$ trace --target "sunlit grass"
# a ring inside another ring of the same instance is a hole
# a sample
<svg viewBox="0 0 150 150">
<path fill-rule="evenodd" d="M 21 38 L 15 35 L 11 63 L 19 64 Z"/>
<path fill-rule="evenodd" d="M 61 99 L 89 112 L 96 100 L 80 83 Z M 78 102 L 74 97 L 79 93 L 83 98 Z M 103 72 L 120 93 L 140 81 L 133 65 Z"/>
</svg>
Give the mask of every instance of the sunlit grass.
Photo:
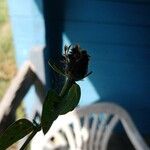
<svg viewBox="0 0 150 150">
<path fill-rule="evenodd" d="M 12 79 L 16 72 L 15 57 L 14 52 L 13 41 L 11 32 L 11 28 L 9 18 L 7 7 L 7 1 L 5 0 L 0 0 L 0 99 L 1 99 L 5 92 L 8 87 L 9 84 L 11 79 Z"/>
<path fill-rule="evenodd" d="M 7 4 L 6 0 L 0 0 L 0 25 L 5 24 L 3 23 L 7 22 L 8 18 L 7 15 L 8 15 L 7 11 L 7 7 L 6 2 Z"/>
<path fill-rule="evenodd" d="M 13 44 L 13 40 L 11 30 L 10 20 L 8 13 L 7 4 L 7 0 L 0 0 L 0 100 L 1 100 L 7 89 L 9 85 L 11 80 L 14 76 L 16 72 L 15 54 Z M 18 119 L 24 117 L 24 108 L 22 103 L 18 108 L 16 114 L 16 119 Z M 8 150 L 16 150 L 17 148 L 15 143 L 14 145 L 9 148 Z"/>
</svg>

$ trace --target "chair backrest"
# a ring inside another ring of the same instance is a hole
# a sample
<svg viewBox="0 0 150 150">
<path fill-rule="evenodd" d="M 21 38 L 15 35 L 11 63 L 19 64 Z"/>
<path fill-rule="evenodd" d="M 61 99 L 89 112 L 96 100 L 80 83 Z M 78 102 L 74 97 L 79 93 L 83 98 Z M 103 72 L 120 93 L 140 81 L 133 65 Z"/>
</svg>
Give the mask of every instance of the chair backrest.
<svg viewBox="0 0 150 150">
<path fill-rule="evenodd" d="M 86 149 L 93 150 L 106 150 L 107 148 L 108 142 L 112 132 L 119 120 L 122 124 L 131 142 L 135 148 L 137 150 L 149 150 L 148 146 L 146 144 L 137 129 L 128 113 L 121 107 L 113 103 L 109 103 L 103 102 L 84 107 L 78 108 L 73 111 L 68 113 L 65 115 L 59 116 L 58 118 L 53 124 L 51 128 L 45 136 L 45 138 L 42 132 L 39 132 L 35 138 L 33 140 L 31 146 L 32 149 L 35 149 L 35 145 L 37 146 L 39 150 L 53 149 L 57 149 L 57 148 L 61 149 L 80 150 L 88 150 Z"/>
</svg>

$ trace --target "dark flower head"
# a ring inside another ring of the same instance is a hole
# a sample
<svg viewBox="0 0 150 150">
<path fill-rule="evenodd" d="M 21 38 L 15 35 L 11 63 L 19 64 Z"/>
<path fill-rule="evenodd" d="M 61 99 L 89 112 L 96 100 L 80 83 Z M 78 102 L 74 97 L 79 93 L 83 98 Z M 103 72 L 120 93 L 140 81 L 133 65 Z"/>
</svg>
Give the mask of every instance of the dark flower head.
<svg viewBox="0 0 150 150">
<path fill-rule="evenodd" d="M 79 45 L 72 46 L 72 45 L 68 47 L 66 45 L 65 48 L 65 52 L 64 56 L 65 68 L 65 72 L 68 78 L 73 79 L 71 80 L 77 81 L 82 79 L 88 75 L 88 68 L 89 56 L 86 51 L 81 49 Z"/>
</svg>

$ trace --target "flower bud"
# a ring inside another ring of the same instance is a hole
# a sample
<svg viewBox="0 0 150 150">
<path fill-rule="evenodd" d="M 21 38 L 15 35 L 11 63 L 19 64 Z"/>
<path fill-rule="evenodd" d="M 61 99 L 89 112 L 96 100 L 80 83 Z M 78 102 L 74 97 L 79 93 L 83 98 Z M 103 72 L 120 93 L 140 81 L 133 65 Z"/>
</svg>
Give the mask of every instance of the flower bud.
<svg viewBox="0 0 150 150">
<path fill-rule="evenodd" d="M 65 52 L 64 56 L 65 66 L 65 72 L 68 78 L 73 79 L 71 80 L 77 81 L 82 79 L 88 75 L 88 68 L 89 56 L 86 51 L 81 49 L 79 45 L 74 45 L 76 46 L 68 46 L 70 47 L 65 46 Z"/>
</svg>

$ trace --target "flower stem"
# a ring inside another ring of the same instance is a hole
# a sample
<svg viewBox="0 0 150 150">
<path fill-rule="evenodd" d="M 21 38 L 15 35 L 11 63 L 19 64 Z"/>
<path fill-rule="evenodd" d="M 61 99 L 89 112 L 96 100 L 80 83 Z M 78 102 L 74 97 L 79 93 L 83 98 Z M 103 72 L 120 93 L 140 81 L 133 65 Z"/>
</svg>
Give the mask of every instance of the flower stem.
<svg viewBox="0 0 150 150">
<path fill-rule="evenodd" d="M 74 80 L 67 78 L 63 87 L 59 95 L 62 97 L 64 97 L 68 92 L 71 87 L 75 82 Z"/>
<path fill-rule="evenodd" d="M 25 142 L 20 149 L 20 150 L 24 150 L 28 144 L 29 144 L 32 139 L 36 134 L 38 132 L 41 130 L 41 124 L 38 124 L 34 119 L 33 122 L 35 124 L 35 128 L 31 134 L 29 136 Z"/>
<path fill-rule="evenodd" d="M 29 143 L 38 131 L 36 130 L 32 132 L 27 139 L 20 149 L 20 150 L 24 150 Z"/>
<path fill-rule="evenodd" d="M 75 82 L 74 80 L 67 78 L 61 91 L 59 95 L 63 98 L 64 96 L 65 98 L 65 96 L 68 92 L 71 87 Z M 34 130 L 27 139 L 20 149 L 20 150 L 24 150 L 29 143 L 35 135 L 41 128 L 41 124 L 39 124 L 38 130 Z"/>
</svg>

